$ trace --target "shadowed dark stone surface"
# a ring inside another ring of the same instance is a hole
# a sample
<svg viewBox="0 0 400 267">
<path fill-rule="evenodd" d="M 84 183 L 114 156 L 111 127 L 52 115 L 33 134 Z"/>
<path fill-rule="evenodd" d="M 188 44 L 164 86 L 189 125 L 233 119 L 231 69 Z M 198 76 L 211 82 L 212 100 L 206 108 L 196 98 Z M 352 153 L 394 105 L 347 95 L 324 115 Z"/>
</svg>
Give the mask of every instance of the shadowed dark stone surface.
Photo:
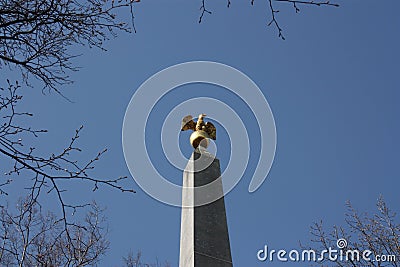
<svg viewBox="0 0 400 267">
<path fill-rule="evenodd" d="M 181 228 L 180 267 L 233 267 L 232 262 L 228 230 L 225 210 L 224 197 L 204 206 L 182 208 Z M 204 159 L 199 159 L 201 154 L 193 151 L 192 158 L 197 161 L 190 160 L 186 168 L 183 177 L 183 186 L 188 187 L 199 186 L 207 184 L 215 180 L 220 177 L 220 165 L 218 159 L 213 159 L 203 154 Z M 195 202 L 196 198 L 200 198 L 199 192 L 194 193 L 193 190 L 183 188 L 182 201 L 183 206 L 192 206 Z M 206 168 L 206 169 L 194 172 L 195 168 L 203 163 L 199 161 L 212 161 L 211 165 Z M 222 194 L 222 180 L 218 179 L 213 190 L 217 190 Z M 207 198 L 207 196 L 201 196 L 202 199 Z"/>
</svg>

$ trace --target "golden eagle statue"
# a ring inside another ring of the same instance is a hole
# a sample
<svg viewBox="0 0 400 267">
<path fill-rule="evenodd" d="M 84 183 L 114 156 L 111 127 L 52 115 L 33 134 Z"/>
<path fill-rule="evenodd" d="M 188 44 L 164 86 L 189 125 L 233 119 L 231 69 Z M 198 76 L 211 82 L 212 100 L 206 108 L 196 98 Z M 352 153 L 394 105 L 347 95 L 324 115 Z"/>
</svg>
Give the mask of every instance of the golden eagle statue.
<svg viewBox="0 0 400 267">
<path fill-rule="evenodd" d="M 206 139 L 211 139 L 216 140 L 216 129 L 214 125 L 210 122 L 204 123 L 204 122 L 203 118 L 207 115 L 205 114 L 200 114 L 198 117 L 197 123 L 193 121 L 193 117 L 190 115 L 184 117 L 182 121 L 181 131 L 192 130 L 194 131 L 190 137 L 190 141 L 193 147 L 196 148 L 200 145 L 201 146 L 206 148 L 208 145 L 208 140 Z"/>
</svg>

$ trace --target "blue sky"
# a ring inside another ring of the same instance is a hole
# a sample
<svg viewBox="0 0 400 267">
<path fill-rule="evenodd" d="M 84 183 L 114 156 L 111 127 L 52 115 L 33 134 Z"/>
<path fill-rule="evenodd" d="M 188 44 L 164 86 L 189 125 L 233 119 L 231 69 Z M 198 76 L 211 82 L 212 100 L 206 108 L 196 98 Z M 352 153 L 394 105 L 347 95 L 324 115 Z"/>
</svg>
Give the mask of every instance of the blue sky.
<svg viewBox="0 0 400 267">
<path fill-rule="evenodd" d="M 94 172 L 102 177 L 130 175 L 124 159 L 122 147 L 122 125 L 126 108 L 136 89 L 147 79 L 158 71 L 175 64 L 197 60 L 215 61 L 232 66 L 249 76 L 261 89 L 274 114 L 278 139 L 275 160 L 266 182 L 252 195 L 247 191 L 257 159 L 257 147 L 260 142 L 251 110 L 228 92 L 215 90 L 211 85 L 187 85 L 167 95 L 156 108 L 160 113 L 167 112 L 185 100 L 200 96 L 217 98 L 237 110 L 252 135 L 250 141 L 255 153 L 250 156 L 249 167 L 241 181 L 225 198 L 233 261 L 235 266 L 263 266 L 271 263 L 260 263 L 255 254 L 265 245 L 278 249 L 298 248 L 298 241 L 306 242 L 310 239 L 309 226 L 322 218 L 327 227 L 344 223 L 345 201 L 349 200 L 361 211 L 375 211 L 376 200 L 381 193 L 392 208 L 399 211 L 399 144 L 400 85 L 398 74 L 400 58 L 399 18 L 398 13 L 400 5 L 397 1 L 338 1 L 340 8 L 302 7 L 300 14 L 295 14 L 291 6 L 281 5 L 278 17 L 287 41 L 279 40 L 275 28 L 266 26 L 270 14 L 265 1 L 256 1 L 254 7 L 247 3 L 233 2 L 228 10 L 223 3 L 209 3 L 208 7 L 214 14 L 205 16 L 202 23 L 198 24 L 200 2 L 179 1 L 141 1 L 135 9 L 137 34 L 121 34 L 106 44 L 107 52 L 91 49 L 75 50 L 84 54 L 75 61 L 83 69 L 71 75 L 75 83 L 61 89 L 74 103 L 67 102 L 55 93 L 43 95 L 40 90 L 30 89 L 22 107 L 36 114 L 32 124 L 50 130 L 40 149 L 47 151 L 61 146 L 60 141 L 67 140 L 82 123 L 85 127 L 79 144 L 85 149 L 80 158 L 87 159 L 106 146 L 109 150 Z M 72 200 L 94 199 L 105 207 L 110 229 L 111 248 L 101 266 L 120 266 L 122 257 L 130 251 L 141 250 L 147 259 L 167 260 L 174 266 L 178 265 L 179 251 L 180 209 L 160 203 L 144 193 L 131 178 L 128 185 L 138 190 L 135 195 L 123 194 L 104 187 L 93 195 L 88 187 L 72 185 L 66 197 Z M 171 167 L 160 153 L 159 133 L 155 132 L 149 138 L 155 142 L 149 149 L 157 165 L 174 183 L 181 184 L 181 172 Z M 226 166 L 229 156 L 228 134 L 218 129 L 223 134 L 216 142 L 222 167 Z M 190 149 L 183 137 L 180 143 L 183 154 L 190 155 Z M 304 266 L 300 263 L 273 263 L 277 265 Z M 11 195 L 16 196 L 22 191 L 14 185 Z"/>
</svg>

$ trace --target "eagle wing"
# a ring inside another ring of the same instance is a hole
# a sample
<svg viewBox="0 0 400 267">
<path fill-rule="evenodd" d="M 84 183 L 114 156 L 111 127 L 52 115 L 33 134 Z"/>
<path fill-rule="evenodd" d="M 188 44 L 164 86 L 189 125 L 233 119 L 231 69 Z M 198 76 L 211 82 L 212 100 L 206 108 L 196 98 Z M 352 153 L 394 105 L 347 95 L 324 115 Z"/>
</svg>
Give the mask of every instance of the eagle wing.
<svg viewBox="0 0 400 267">
<path fill-rule="evenodd" d="M 196 129 L 196 124 L 193 120 L 193 117 L 190 115 L 186 115 L 182 120 L 181 131 L 191 130 L 195 131 Z"/>
<path fill-rule="evenodd" d="M 216 129 L 214 125 L 210 122 L 207 122 L 205 125 L 205 130 L 211 139 L 216 140 Z"/>
</svg>

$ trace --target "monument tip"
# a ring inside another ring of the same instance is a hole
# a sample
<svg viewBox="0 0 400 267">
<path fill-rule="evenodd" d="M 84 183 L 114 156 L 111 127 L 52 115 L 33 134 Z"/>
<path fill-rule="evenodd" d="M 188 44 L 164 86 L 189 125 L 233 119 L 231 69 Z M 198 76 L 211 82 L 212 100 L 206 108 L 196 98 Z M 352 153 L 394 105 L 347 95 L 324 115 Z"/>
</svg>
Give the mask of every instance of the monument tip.
<svg viewBox="0 0 400 267">
<path fill-rule="evenodd" d="M 205 147 L 206 149 L 209 143 L 208 139 L 216 140 L 216 129 L 214 125 L 210 122 L 204 123 L 204 117 L 207 115 L 202 113 L 198 117 L 197 122 L 194 122 L 193 117 L 190 115 L 185 116 L 182 121 L 181 131 L 192 130 L 194 131 L 190 137 L 190 143 L 195 149 L 199 146 Z"/>
</svg>

